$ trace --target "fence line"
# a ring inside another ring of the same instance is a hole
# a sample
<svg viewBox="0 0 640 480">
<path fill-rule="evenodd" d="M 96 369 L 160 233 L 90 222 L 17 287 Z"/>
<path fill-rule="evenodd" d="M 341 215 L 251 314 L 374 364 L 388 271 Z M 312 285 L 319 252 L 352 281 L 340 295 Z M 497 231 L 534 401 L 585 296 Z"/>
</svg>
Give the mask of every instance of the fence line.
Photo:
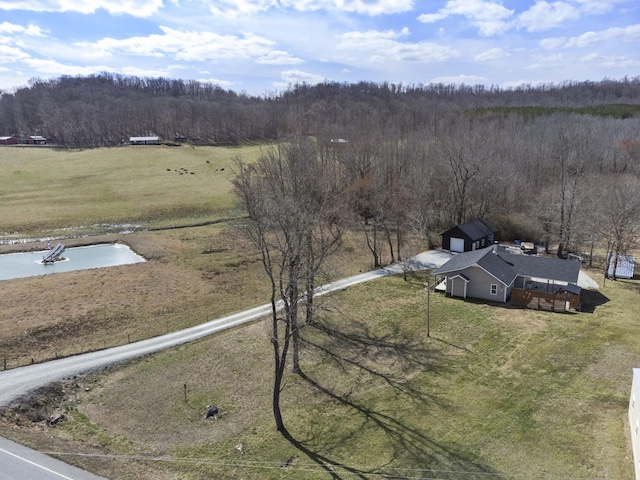
<svg viewBox="0 0 640 480">
<path fill-rule="evenodd" d="M 123 333 L 120 335 L 109 335 L 110 341 L 95 341 L 89 344 L 80 345 L 77 349 L 72 346 L 67 347 L 60 351 L 38 355 L 38 352 L 18 353 L 11 355 L 0 353 L 0 368 L 3 370 L 8 370 L 26 366 L 31 364 L 42 363 L 60 358 L 69 357 L 120 346 L 155 337 L 210 321 L 210 315 L 206 315 L 200 322 L 190 322 L 183 325 L 175 325 L 170 331 L 169 320 L 159 321 L 150 328 L 141 329 L 136 333 Z"/>
</svg>

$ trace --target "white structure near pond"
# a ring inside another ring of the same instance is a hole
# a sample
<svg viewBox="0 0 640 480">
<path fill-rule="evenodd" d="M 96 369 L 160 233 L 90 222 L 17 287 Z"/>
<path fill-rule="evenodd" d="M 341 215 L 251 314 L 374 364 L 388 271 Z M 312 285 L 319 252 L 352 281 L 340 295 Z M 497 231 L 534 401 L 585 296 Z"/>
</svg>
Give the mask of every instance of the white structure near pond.
<svg viewBox="0 0 640 480">
<path fill-rule="evenodd" d="M 631 437 L 631 443 L 633 455 L 635 474 L 635 479 L 640 480 L 640 397 L 640 369 L 634 367 L 631 393 L 629 407 L 629 422 Z"/>
<path fill-rule="evenodd" d="M 5 254 L 0 255 L 0 280 L 6 280 L 81 270 L 126 265 L 145 262 L 144 258 L 132 250 L 126 245 L 118 243 L 112 243 L 70 248 L 64 250 L 64 256 L 53 262 L 46 263 L 42 260 L 51 250 Z"/>
</svg>

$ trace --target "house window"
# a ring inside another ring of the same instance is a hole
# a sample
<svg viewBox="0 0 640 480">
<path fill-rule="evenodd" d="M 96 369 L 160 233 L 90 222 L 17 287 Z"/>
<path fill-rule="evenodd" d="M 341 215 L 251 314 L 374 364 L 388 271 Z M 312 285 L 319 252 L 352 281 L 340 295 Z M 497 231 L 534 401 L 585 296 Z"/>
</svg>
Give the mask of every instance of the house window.
<svg viewBox="0 0 640 480">
<path fill-rule="evenodd" d="M 497 284 L 491 284 L 490 289 L 491 296 L 492 295 L 497 295 L 498 291 L 498 287 Z"/>
</svg>

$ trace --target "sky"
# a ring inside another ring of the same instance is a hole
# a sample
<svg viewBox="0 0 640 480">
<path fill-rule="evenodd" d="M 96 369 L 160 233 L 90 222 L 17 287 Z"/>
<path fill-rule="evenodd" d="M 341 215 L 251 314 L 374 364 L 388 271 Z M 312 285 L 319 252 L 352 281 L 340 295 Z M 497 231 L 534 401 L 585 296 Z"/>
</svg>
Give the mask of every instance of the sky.
<svg viewBox="0 0 640 480">
<path fill-rule="evenodd" d="M 414 85 L 437 83 L 513 87 L 519 85 L 638 77 L 640 73 L 640 2 L 634 0 L 182 0 L 0 0 L 0 90 L 11 92 L 35 78 L 48 79 L 65 75 L 82 76 L 107 72 L 140 77 L 159 77 L 215 83 L 222 88 L 252 95 L 280 93 L 293 84 L 326 82 L 355 83 L 360 81 Z"/>
</svg>

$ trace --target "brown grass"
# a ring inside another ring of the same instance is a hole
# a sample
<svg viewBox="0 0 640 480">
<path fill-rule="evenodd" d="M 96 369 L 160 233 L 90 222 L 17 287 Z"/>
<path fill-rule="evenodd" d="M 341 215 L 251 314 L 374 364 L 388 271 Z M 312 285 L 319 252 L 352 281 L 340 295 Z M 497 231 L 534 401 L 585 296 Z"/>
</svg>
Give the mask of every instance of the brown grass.
<svg viewBox="0 0 640 480">
<path fill-rule="evenodd" d="M 223 234 L 224 226 L 211 226 L 160 233 L 150 232 L 119 237 L 148 259 L 146 263 L 3 281 L 2 308 L 0 312 L 0 358 L 7 358 L 10 367 L 30 362 L 97 349 L 150 337 L 203 322 L 257 304 L 264 297 L 264 282 L 259 277 L 260 267 L 257 256 L 249 248 L 232 253 L 231 246 L 242 246 L 245 242 L 230 230 Z M 110 240 L 115 237 L 105 237 L 64 242 L 68 245 Z M 215 253 L 204 253 L 211 244 L 217 245 Z"/>
</svg>

